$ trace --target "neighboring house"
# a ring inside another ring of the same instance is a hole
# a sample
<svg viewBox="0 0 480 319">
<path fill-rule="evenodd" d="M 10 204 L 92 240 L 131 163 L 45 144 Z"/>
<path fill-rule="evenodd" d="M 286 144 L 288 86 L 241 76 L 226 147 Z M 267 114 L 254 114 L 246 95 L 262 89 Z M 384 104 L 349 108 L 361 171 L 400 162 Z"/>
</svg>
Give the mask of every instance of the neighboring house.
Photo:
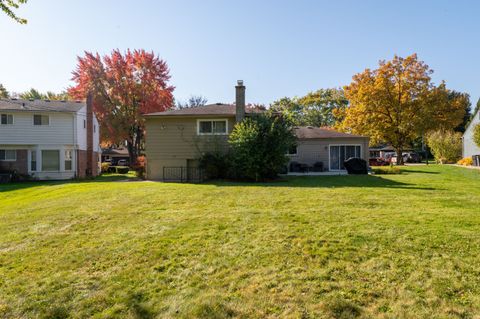
<svg viewBox="0 0 480 319">
<path fill-rule="evenodd" d="M 96 176 L 99 171 L 99 127 L 98 122 L 93 112 L 91 103 L 58 101 L 39 100 L 0 99 L 0 171 L 17 171 L 18 174 L 29 175 L 33 178 L 42 180 L 49 179 L 59 180 L 77 177 Z"/>
<path fill-rule="evenodd" d="M 480 153 L 480 146 L 476 145 L 473 139 L 473 134 L 475 126 L 480 124 L 480 109 L 474 114 L 472 119 L 466 128 L 465 132 L 462 139 L 463 141 L 463 148 L 462 152 L 464 157 L 475 157 L 476 160 L 473 163 L 480 167 L 479 159 Z"/>
<path fill-rule="evenodd" d="M 130 158 L 129 155 L 128 149 L 124 148 L 108 148 L 106 149 L 102 149 L 101 161 L 104 162 L 110 162 L 112 166 L 113 165 L 117 165 L 118 161 L 120 160 L 124 160 L 128 163 Z"/>
<path fill-rule="evenodd" d="M 264 111 L 245 107 L 245 87 L 242 81 L 238 81 L 236 88 L 236 101 L 234 106 L 220 103 L 198 107 L 146 114 L 146 135 L 147 179 L 166 180 L 166 175 L 174 169 L 185 168 L 187 176 L 191 169 L 198 167 L 198 158 L 204 153 L 210 151 L 223 151 L 228 149 L 228 136 L 236 123 L 255 113 Z M 343 170 L 343 160 L 351 156 L 358 156 L 368 161 L 368 138 L 341 133 L 328 129 L 308 127 L 303 127 L 295 129 L 298 139 L 298 145 L 295 151 L 291 149 L 289 155 L 292 161 L 300 162 L 303 164 L 312 165 L 321 160 L 326 170 Z"/>
<path fill-rule="evenodd" d="M 370 147 L 369 150 L 369 157 L 372 158 L 385 158 L 387 153 L 395 153 L 396 155 L 396 150 L 390 145 L 381 145 L 383 146 Z M 408 147 L 404 147 L 403 152 L 412 152 L 415 150 L 411 147 L 406 146 Z"/>
</svg>

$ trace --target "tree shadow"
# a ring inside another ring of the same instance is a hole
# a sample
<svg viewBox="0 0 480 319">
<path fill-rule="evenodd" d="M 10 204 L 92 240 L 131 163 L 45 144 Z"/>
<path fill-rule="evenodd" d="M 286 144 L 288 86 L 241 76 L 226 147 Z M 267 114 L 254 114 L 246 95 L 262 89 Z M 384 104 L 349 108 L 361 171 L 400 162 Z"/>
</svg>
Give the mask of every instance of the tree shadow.
<svg viewBox="0 0 480 319">
<path fill-rule="evenodd" d="M 0 184 L 0 193 L 13 191 L 30 188 L 39 187 L 45 187 L 71 184 L 92 183 L 98 183 L 115 182 L 137 180 L 137 179 L 127 175 L 111 174 L 113 175 L 102 175 L 94 178 L 88 179 L 59 180 L 41 181 L 32 181 L 20 182 L 8 183 Z"/>
<path fill-rule="evenodd" d="M 381 188 L 404 189 L 431 190 L 436 190 L 436 188 L 430 187 L 421 187 L 414 184 L 397 181 L 375 175 L 339 175 L 335 176 L 310 176 L 286 177 L 270 182 L 261 182 L 257 183 L 249 182 L 215 181 L 208 181 L 202 184 L 206 184 L 219 187 L 240 186 L 265 187 L 276 187 L 321 188 L 347 188 L 352 187 Z"/>
<path fill-rule="evenodd" d="M 417 170 L 411 169 L 406 169 L 401 172 L 403 173 L 412 173 L 429 174 L 440 174 L 440 172 L 430 171 Z"/>
</svg>

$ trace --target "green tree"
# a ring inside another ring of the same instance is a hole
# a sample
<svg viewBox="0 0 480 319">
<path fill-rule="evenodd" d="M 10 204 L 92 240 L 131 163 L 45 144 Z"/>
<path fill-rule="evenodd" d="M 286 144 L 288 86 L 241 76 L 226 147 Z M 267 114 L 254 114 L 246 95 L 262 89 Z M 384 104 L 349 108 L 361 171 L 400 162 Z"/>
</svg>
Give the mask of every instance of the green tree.
<svg viewBox="0 0 480 319">
<path fill-rule="evenodd" d="M 23 99 L 32 100 L 70 100 L 70 97 L 67 92 L 64 91 L 60 93 L 56 93 L 49 91 L 48 90 L 45 94 L 33 88 L 30 89 L 30 90 L 19 94 L 19 98 Z"/>
<path fill-rule="evenodd" d="M 229 137 L 229 143 L 231 147 L 234 166 L 234 170 L 238 178 L 243 178 L 251 180 L 258 181 L 276 177 L 278 173 L 282 171 L 288 162 L 286 154 L 288 149 L 295 143 L 295 136 L 292 129 L 291 123 L 283 117 L 276 115 L 272 112 L 268 112 L 250 117 L 235 125 L 233 130 Z"/>
<path fill-rule="evenodd" d="M 21 24 L 26 24 L 27 20 L 23 18 L 18 17 L 15 13 L 14 10 L 19 8 L 20 4 L 24 4 L 28 1 L 26 0 L 0 0 L 0 10 L 1 10 L 10 17 L 16 21 Z"/>
<path fill-rule="evenodd" d="M 448 163 L 453 163 L 457 161 L 461 156 L 462 148 L 462 144 L 461 140 L 462 136 L 460 132 L 455 132 L 452 130 L 446 130 L 441 129 L 432 131 L 427 134 L 427 142 L 436 161 L 441 164 Z"/>
<path fill-rule="evenodd" d="M 476 124 L 476 126 L 474 128 L 473 135 L 473 139 L 475 143 L 479 148 L 480 146 L 480 124 Z"/>
<path fill-rule="evenodd" d="M 280 112 L 289 119 L 297 126 L 314 126 L 318 127 L 327 126 L 332 126 L 335 124 L 337 119 L 334 110 L 338 110 L 345 109 L 348 105 L 348 101 L 345 97 L 343 89 L 330 88 L 328 89 L 321 89 L 311 92 L 304 96 L 291 98 L 285 97 L 272 103 L 271 109 L 275 111 Z"/>
<path fill-rule="evenodd" d="M 5 87 L 1 84 L 0 85 L 0 98 L 9 98 L 9 93 Z"/>
</svg>

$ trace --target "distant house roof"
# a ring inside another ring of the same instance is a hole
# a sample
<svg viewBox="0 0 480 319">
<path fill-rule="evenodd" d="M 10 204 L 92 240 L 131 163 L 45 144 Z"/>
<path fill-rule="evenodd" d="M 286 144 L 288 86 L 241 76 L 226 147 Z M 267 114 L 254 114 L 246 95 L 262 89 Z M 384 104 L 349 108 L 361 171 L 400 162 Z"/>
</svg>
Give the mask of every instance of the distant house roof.
<svg viewBox="0 0 480 319">
<path fill-rule="evenodd" d="M 102 155 L 117 156 L 129 156 L 128 149 L 124 148 L 110 148 L 108 149 L 102 149 Z"/>
<path fill-rule="evenodd" d="M 62 101 L 40 100 L 33 100 L 11 99 L 0 99 L 0 110 L 21 111 L 37 111 L 60 112 L 77 112 L 86 105 L 85 102 L 73 101 Z"/>
<path fill-rule="evenodd" d="M 235 116 L 236 112 L 236 106 L 231 104 L 216 103 L 216 104 L 180 109 L 173 109 L 161 112 L 157 112 L 153 113 L 145 114 L 145 116 L 201 116 L 216 115 Z M 259 109 L 246 107 L 246 114 L 258 113 L 262 113 L 263 111 Z"/>
<path fill-rule="evenodd" d="M 298 139 L 315 139 L 336 138 L 366 138 L 366 136 L 355 135 L 336 131 L 330 128 L 323 128 L 308 126 L 304 127 L 298 127 L 294 128 L 295 134 Z"/>
</svg>

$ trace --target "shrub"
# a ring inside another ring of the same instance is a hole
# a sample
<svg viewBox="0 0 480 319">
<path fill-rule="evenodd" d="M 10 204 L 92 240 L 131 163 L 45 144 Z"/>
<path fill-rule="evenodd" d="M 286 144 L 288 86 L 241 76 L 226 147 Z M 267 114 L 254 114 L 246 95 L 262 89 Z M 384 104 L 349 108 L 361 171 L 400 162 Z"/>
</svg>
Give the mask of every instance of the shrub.
<svg viewBox="0 0 480 319">
<path fill-rule="evenodd" d="M 237 178 L 253 180 L 257 181 L 276 177 L 284 168 L 288 161 L 286 154 L 288 149 L 295 143 L 295 136 L 291 126 L 285 119 L 273 113 L 263 113 L 247 118 L 240 123 L 236 124 L 229 138 L 229 143 L 232 149 L 232 160 L 235 177 Z"/>
<path fill-rule="evenodd" d="M 134 165 L 133 166 L 133 170 L 134 168 L 137 177 L 144 179 L 145 177 L 146 161 L 146 157 L 144 156 L 138 156 Z"/>
<path fill-rule="evenodd" d="M 396 166 L 390 165 L 391 166 L 379 167 L 372 168 L 372 169 L 375 174 L 382 175 L 386 175 L 401 174 L 402 172 L 400 168 Z"/>
<path fill-rule="evenodd" d="M 473 139 L 475 143 L 479 148 L 480 146 L 480 124 L 477 124 L 474 128 L 473 135 Z"/>
<path fill-rule="evenodd" d="M 438 131 L 433 131 L 427 134 L 427 142 L 436 161 L 441 164 L 448 163 L 454 163 L 460 158 L 462 149 L 461 134 L 452 131 L 440 130 L 436 130 Z"/>
<path fill-rule="evenodd" d="M 225 154 L 218 152 L 211 153 L 206 153 L 201 156 L 199 160 L 199 167 L 204 170 L 205 174 L 208 179 L 223 179 L 228 178 L 232 175 L 231 170 L 232 163 L 230 154 Z"/>
<path fill-rule="evenodd" d="M 129 167 L 127 166 L 115 166 L 116 173 L 119 174 L 127 174 L 129 171 Z"/>
<path fill-rule="evenodd" d="M 470 157 L 466 157 L 462 159 L 460 159 L 457 163 L 457 164 L 467 166 L 472 166 L 473 164 L 473 159 Z"/>
<path fill-rule="evenodd" d="M 109 169 L 111 165 L 110 163 L 104 162 L 105 163 L 101 163 L 101 173 L 105 173 L 109 172 Z"/>
</svg>

